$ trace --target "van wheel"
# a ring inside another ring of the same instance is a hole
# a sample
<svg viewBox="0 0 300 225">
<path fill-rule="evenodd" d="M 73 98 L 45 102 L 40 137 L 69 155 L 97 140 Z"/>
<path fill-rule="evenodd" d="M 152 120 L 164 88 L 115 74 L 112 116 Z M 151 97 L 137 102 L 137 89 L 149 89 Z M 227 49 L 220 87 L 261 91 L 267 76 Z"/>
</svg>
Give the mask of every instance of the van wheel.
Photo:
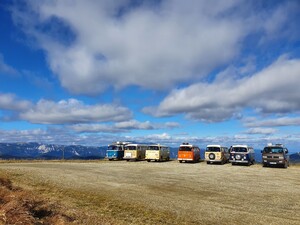
<svg viewBox="0 0 300 225">
<path fill-rule="evenodd" d="M 208 162 L 207 160 L 207 164 L 210 164 L 209 160 Z"/>
<path fill-rule="evenodd" d="M 150 160 L 147 160 L 147 162 L 150 162 Z"/>
<path fill-rule="evenodd" d="M 267 164 L 265 163 L 263 163 L 263 167 L 267 167 Z"/>
<path fill-rule="evenodd" d="M 182 163 L 182 160 L 179 160 L 179 163 Z"/>
</svg>

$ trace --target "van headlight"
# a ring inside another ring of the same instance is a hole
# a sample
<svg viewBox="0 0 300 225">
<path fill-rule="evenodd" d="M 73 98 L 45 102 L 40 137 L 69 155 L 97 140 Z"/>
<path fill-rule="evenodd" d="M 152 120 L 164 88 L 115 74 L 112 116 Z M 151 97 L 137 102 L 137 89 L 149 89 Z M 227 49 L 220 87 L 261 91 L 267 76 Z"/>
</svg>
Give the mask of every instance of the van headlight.
<svg viewBox="0 0 300 225">
<path fill-rule="evenodd" d="M 266 157 L 268 156 L 263 156 L 264 159 L 268 158 Z"/>
</svg>

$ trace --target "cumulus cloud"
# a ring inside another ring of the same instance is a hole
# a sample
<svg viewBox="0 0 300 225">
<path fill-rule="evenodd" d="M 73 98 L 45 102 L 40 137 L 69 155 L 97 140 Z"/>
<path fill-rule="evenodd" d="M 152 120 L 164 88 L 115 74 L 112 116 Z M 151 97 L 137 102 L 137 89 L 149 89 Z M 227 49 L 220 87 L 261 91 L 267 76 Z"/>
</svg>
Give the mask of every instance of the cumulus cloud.
<svg viewBox="0 0 300 225">
<path fill-rule="evenodd" d="M 97 122 L 123 121 L 132 118 L 132 112 L 127 108 L 121 106 L 108 104 L 85 105 L 84 103 L 75 99 L 62 100 L 58 102 L 42 99 L 34 106 L 29 110 L 20 113 L 20 119 L 28 121 L 32 123 L 47 124 L 63 124 L 74 123 Z"/>
<path fill-rule="evenodd" d="M 278 113 L 291 113 L 300 111 L 300 103 L 299 99 L 300 93 L 299 85 L 300 81 L 300 60 L 294 59 L 289 59 L 285 57 L 280 57 L 277 61 L 261 71 L 251 76 L 238 79 L 233 76 L 222 76 L 222 80 L 217 78 L 215 82 L 211 83 L 197 83 L 185 88 L 173 90 L 159 105 L 158 107 L 144 108 L 144 112 L 159 116 L 168 116 L 183 113 L 190 118 L 208 122 L 221 121 L 235 116 L 240 118 L 240 112 L 244 107 L 248 107 L 254 109 L 263 114 Z"/>
<path fill-rule="evenodd" d="M 15 111 L 13 110 L 19 111 L 23 111 L 29 109 L 32 105 L 32 103 L 28 101 L 19 99 L 15 94 L 7 93 L 0 93 L 0 110 L 10 110 Z"/>
<path fill-rule="evenodd" d="M 167 88 L 179 82 L 188 82 L 200 79 L 217 66 L 223 65 L 231 60 L 238 54 L 240 47 L 240 41 L 254 26 L 253 20 L 246 20 L 236 9 L 244 6 L 241 1 L 193 1 L 188 2 L 176 1 L 163 1 L 158 4 L 151 4 L 143 3 L 135 5 L 130 5 L 129 1 L 45 1 L 41 2 L 33 1 L 27 1 L 28 7 L 16 8 L 12 9 L 14 21 L 19 26 L 30 36 L 35 38 L 42 49 L 46 52 L 49 65 L 53 72 L 58 75 L 62 85 L 72 92 L 77 93 L 93 94 L 101 92 L 110 85 L 119 88 L 130 85 L 136 85 L 148 88 L 157 89 Z"/>
</svg>

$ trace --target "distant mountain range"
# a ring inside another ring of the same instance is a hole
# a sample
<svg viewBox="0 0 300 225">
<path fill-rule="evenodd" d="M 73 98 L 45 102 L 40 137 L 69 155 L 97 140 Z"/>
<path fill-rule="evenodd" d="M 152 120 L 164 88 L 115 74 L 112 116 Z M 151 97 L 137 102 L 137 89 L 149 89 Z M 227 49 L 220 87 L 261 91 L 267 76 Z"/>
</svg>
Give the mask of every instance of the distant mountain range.
<svg viewBox="0 0 300 225">
<path fill-rule="evenodd" d="M 85 146 L 77 145 L 68 145 L 66 146 L 62 145 L 48 144 L 44 144 L 32 142 L 33 143 L 0 143 L 0 158 L 5 159 L 100 159 L 105 157 L 106 151 L 106 146 L 104 147 Z"/>
<path fill-rule="evenodd" d="M 33 142 L 27 143 L 0 143 L 0 159 L 43 159 L 47 160 L 56 159 L 101 159 L 105 158 L 107 146 L 98 146 L 100 147 L 93 146 L 71 145 L 65 145 L 45 144 Z M 290 159 L 292 163 L 300 163 L 300 152 L 298 153 L 294 153 L 290 155 Z M 170 159 L 177 159 L 177 154 L 178 148 L 170 147 Z M 255 154 L 256 162 L 261 162 L 261 153 L 259 150 L 255 150 Z M 204 159 L 204 152 L 201 148 L 201 158 Z"/>
</svg>

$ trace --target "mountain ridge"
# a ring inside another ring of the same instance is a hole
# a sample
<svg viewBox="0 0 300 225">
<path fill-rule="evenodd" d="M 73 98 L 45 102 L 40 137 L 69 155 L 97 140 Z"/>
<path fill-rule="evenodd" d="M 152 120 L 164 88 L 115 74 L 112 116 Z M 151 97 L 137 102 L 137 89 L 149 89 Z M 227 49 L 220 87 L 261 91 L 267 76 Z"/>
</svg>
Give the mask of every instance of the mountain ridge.
<svg viewBox="0 0 300 225">
<path fill-rule="evenodd" d="M 0 143 L 0 159 L 42 159 L 46 160 L 65 159 L 101 159 L 105 158 L 107 146 L 94 146 L 72 145 L 67 145 L 49 144 L 34 142 L 18 142 L 14 143 Z M 290 159 L 292 163 L 300 163 L 300 152 L 290 154 Z M 177 157 L 178 147 L 170 147 L 170 159 L 176 159 Z M 260 150 L 255 149 L 255 156 L 256 162 L 261 162 L 261 154 Z M 204 159 L 204 148 L 201 148 L 201 159 Z"/>
</svg>

